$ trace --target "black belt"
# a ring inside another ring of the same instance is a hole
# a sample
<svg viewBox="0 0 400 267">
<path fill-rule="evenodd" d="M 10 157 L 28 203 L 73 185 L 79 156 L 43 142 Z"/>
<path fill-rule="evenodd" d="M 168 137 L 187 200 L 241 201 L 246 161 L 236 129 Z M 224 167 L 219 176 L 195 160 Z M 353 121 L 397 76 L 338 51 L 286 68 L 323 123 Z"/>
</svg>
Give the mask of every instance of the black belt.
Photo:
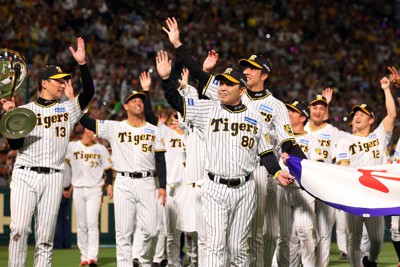
<svg viewBox="0 0 400 267">
<path fill-rule="evenodd" d="M 147 171 L 143 172 L 117 172 L 119 173 L 123 176 L 126 176 L 132 178 L 144 178 L 152 176 L 152 172 L 150 171 Z"/>
<path fill-rule="evenodd" d="M 209 179 L 215 182 L 217 182 L 221 184 L 227 185 L 229 187 L 233 186 L 231 187 L 239 186 L 242 182 L 243 181 L 239 178 L 236 178 L 228 179 L 220 177 L 218 181 L 215 176 L 217 175 L 210 173 L 208 173 Z M 250 174 L 244 177 L 245 182 L 249 181 L 250 177 Z"/>
<path fill-rule="evenodd" d="M 20 166 L 19 169 L 22 169 L 34 171 L 40 174 L 44 173 L 45 174 L 52 173 L 56 173 L 61 171 L 57 169 L 54 169 L 46 167 L 34 167 Z"/>
</svg>

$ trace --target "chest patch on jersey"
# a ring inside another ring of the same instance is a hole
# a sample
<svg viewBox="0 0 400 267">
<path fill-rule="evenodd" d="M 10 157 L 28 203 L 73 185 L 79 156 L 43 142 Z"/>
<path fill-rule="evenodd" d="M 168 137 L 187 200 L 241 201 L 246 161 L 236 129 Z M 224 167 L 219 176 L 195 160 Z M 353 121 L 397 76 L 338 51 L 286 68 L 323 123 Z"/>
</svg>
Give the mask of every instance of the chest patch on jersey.
<svg viewBox="0 0 400 267">
<path fill-rule="evenodd" d="M 269 113 L 272 113 L 273 112 L 273 108 L 270 107 L 263 104 L 262 103 L 259 107 L 259 109 Z"/>
<path fill-rule="evenodd" d="M 96 153 L 100 154 L 102 152 L 98 149 L 93 149 L 93 152 Z"/>
<path fill-rule="evenodd" d="M 143 130 L 145 131 L 143 132 L 153 134 L 156 132 L 154 130 L 147 128 Z"/>
<path fill-rule="evenodd" d="M 377 137 L 376 133 L 371 133 L 373 134 L 369 135 L 369 139 L 373 139 L 377 138 Z"/>
<path fill-rule="evenodd" d="M 187 98 L 187 105 L 190 106 L 194 106 L 195 100 L 192 98 Z"/>
<path fill-rule="evenodd" d="M 245 121 L 251 123 L 249 124 L 256 125 L 257 124 L 257 120 L 250 118 L 246 116 L 245 117 Z"/>
<path fill-rule="evenodd" d="M 322 139 L 331 139 L 331 135 L 327 134 L 321 134 L 320 137 Z"/>
<path fill-rule="evenodd" d="M 338 162 L 340 160 L 347 159 L 347 153 L 339 153 L 337 158 Z"/>
<path fill-rule="evenodd" d="M 66 112 L 66 108 L 64 107 L 59 107 L 55 108 L 55 110 L 56 113 L 61 113 Z"/>
<path fill-rule="evenodd" d="M 308 146 L 309 145 L 309 141 L 305 139 L 301 139 L 299 142 L 300 144 Z"/>
</svg>

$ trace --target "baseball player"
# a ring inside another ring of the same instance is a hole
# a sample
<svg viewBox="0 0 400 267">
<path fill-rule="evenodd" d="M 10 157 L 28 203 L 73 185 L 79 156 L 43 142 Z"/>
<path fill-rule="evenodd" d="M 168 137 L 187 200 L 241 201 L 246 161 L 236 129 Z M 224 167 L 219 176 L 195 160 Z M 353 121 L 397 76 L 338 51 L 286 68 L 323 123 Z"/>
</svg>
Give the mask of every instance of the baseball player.
<svg viewBox="0 0 400 267">
<path fill-rule="evenodd" d="M 305 128 L 305 130 L 315 137 L 318 141 L 319 145 L 317 152 L 321 161 L 328 163 L 332 163 L 335 158 L 334 148 L 337 141 L 342 136 L 346 136 L 346 133 L 340 131 L 335 127 L 325 121 L 325 117 L 328 110 L 328 100 L 322 95 L 316 95 L 314 99 L 309 103 L 310 119 Z M 332 230 L 335 220 L 336 210 L 317 199 L 315 203 L 317 239 L 316 256 L 316 266 L 325 267 L 329 265 L 330 255 L 330 247 Z"/>
<path fill-rule="evenodd" d="M 140 83 L 146 95 L 145 106 L 145 113 L 147 121 L 154 125 L 159 125 L 161 135 L 164 140 L 166 150 L 165 157 L 167 169 L 167 193 L 169 197 L 167 202 L 163 210 L 164 214 L 166 230 L 166 242 L 168 264 L 171 266 L 180 266 L 180 241 L 181 231 L 177 223 L 180 215 L 178 209 L 178 199 L 177 197 L 182 189 L 182 175 L 184 172 L 184 153 L 183 130 L 179 128 L 179 123 L 166 126 L 163 121 L 158 119 L 153 112 L 149 95 L 151 80 L 149 72 L 142 72 L 140 76 Z M 165 242 L 165 238 L 159 238 L 158 242 Z M 163 254 L 164 246 L 161 246 L 161 255 Z"/>
<path fill-rule="evenodd" d="M 246 75 L 248 82 L 248 88 L 242 99 L 243 103 L 252 109 L 258 110 L 264 118 L 265 122 L 272 125 L 273 129 L 271 139 L 277 139 L 282 148 L 282 151 L 304 158 L 306 157 L 298 145 L 294 142 L 293 133 L 290 124 L 286 108 L 283 103 L 272 96 L 270 92 L 266 89 L 266 82 L 271 70 L 271 65 L 269 60 L 259 55 L 253 55 L 248 59 L 242 59 L 238 62 L 244 69 L 243 73 Z M 260 167 L 255 170 L 254 177 L 256 186 L 257 202 L 255 216 L 251 228 L 251 238 L 249 241 L 251 266 L 270 266 L 275 249 L 278 230 L 276 229 L 278 222 L 276 195 L 276 183 L 271 179 L 267 179 L 268 174 L 264 168 Z M 168 18 L 166 22 L 170 31 L 164 29 L 167 33 L 171 42 L 185 65 L 193 75 L 200 83 L 206 85 L 200 94 L 204 94 L 211 99 L 217 100 L 218 96 L 217 90 L 219 83 L 214 76 L 204 72 L 201 68 L 186 51 L 179 38 L 179 32 L 178 25 L 175 18 Z M 205 62 L 202 69 L 211 69 L 213 64 L 215 65 L 217 56 L 214 52 L 209 52 L 209 62 Z M 267 222 L 265 229 L 265 241 L 263 237 L 263 229 L 264 215 Z M 265 199 L 268 195 L 268 201 Z M 265 215 L 266 210 L 268 214 Z"/>
<path fill-rule="evenodd" d="M 103 192 L 103 187 L 107 189 L 107 196 L 112 200 L 112 183 L 113 181 L 112 164 L 109 151 L 106 147 L 100 144 L 96 143 L 96 139 L 92 131 L 85 129 L 81 140 L 77 141 L 73 141 L 69 143 L 66 155 L 67 162 L 71 165 L 74 206 L 77 217 L 77 244 L 81 254 L 81 261 L 80 266 L 97 266 L 98 253 L 99 247 L 99 216 Z M 107 178 L 105 183 L 103 176 L 104 171 Z"/>
<path fill-rule="evenodd" d="M 278 187 L 279 219 L 280 230 L 277 247 L 277 260 L 278 266 L 298 266 L 298 262 L 295 261 L 299 258 L 295 254 L 299 252 L 302 264 L 310 267 L 315 266 L 315 228 L 314 224 L 315 210 L 315 199 L 305 191 L 301 190 L 300 186 L 296 182 L 286 188 Z M 305 103 L 299 101 L 295 101 L 290 104 L 285 104 L 287 107 L 292 128 L 294 132 L 296 141 L 300 146 L 308 159 L 316 160 L 320 160 L 319 155 L 315 152 L 318 145 L 317 140 L 311 135 L 304 131 L 304 127 L 308 120 L 309 116 L 309 110 Z M 300 242 L 299 251 L 292 248 L 297 247 L 297 242 Z M 287 159 L 287 155 L 285 152 L 281 157 Z M 281 165 L 284 170 L 288 168 Z"/>
<path fill-rule="evenodd" d="M 381 153 L 386 150 L 387 145 L 391 137 L 396 115 L 396 109 L 394 100 L 389 87 L 390 83 L 389 79 L 385 77 L 380 80 L 385 96 L 387 114 L 378 127 L 372 132 L 371 127 L 375 119 L 375 114 L 372 108 L 366 104 L 356 105 L 353 107 L 350 115 L 354 118 L 352 120 L 353 134 L 349 137 L 339 141 L 337 149 L 337 163 L 343 166 L 358 167 L 384 164 L 384 155 Z M 377 259 L 383 244 L 384 232 L 384 216 L 370 217 L 361 217 L 348 213 L 346 214 L 349 236 L 347 244 L 349 261 L 351 266 L 377 266 Z M 369 256 L 362 257 L 360 246 L 364 222 L 367 230 L 370 243 L 370 247 Z M 375 179 L 367 176 L 363 179 Z"/>
<path fill-rule="evenodd" d="M 254 182 L 251 174 L 259 163 L 257 155 L 261 156 L 261 164 L 267 168 L 285 186 L 293 182 L 292 177 L 289 173 L 281 171 L 270 145 L 269 141 L 268 127 L 259 113 L 248 108 L 241 102 L 241 97 L 245 93 L 246 83 L 246 76 L 236 69 L 227 68 L 224 73 L 216 76 L 220 83 L 219 90 L 220 102 L 190 99 L 184 100 L 176 90 L 172 81 L 169 77 L 172 68 L 166 52 L 159 51 L 156 58 L 158 74 L 163 81 L 163 89 L 168 103 L 175 109 L 183 115 L 184 120 L 191 121 L 194 125 L 204 132 L 206 151 L 205 167 L 207 178 L 202 189 L 202 197 L 203 213 L 207 226 L 207 241 L 209 245 L 207 249 L 207 261 L 206 266 L 226 266 L 228 252 L 231 265 L 243 266 L 248 264 L 246 245 L 252 218 L 254 214 L 255 204 L 254 194 L 255 190 Z"/>
<path fill-rule="evenodd" d="M 39 73 L 38 82 L 40 95 L 37 99 L 23 106 L 23 107 L 31 110 L 36 114 L 37 124 L 33 131 L 23 138 L 19 139 L 9 139 L 10 148 L 18 151 L 12 176 L 10 205 L 11 213 L 9 252 L 8 266 L 25 266 L 27 253 L 27 239 L 31 230 L 32 214 L 35 218 L 35 238 L 36 242 L 34 264 L 36 266 L 51 266 L 51 261 L 54 235 L 57 216 L 63 190 L 63 179 L 64 159 L 73 126 L 78 122 L 82 114 L 82 109 L 86 108 L 94 94 L 93 82 L 85 60 L 85 46 L 82 38 L 77 38 L 77 51 L 71 47 L 69 48 L 74 58 L 80 66 L 82 76 L 83 92 L 77 97 L 71 100 L 60 103 L 58 101 L 65 92 L 73 93 L 71 75 L 66 73 L 58 66 L 53 65 L 44 67 Z M 3 109 L 7 111 L 15 105 L 13 101 L 3 101 Z"/>
<path fill-rule="evenodd" d="M 161 185 L 157 195 L 163 206 L 166 200 L 166 183 L 165 148 L 158 128 L 146 122 L 144 114 L 144 105 L 145 93 L 133 91 L 124 98 L 124 108 L 127 112 L 127 119 L 123 121 L 99 120 L 94 120 L 87 116 L 83 116 L 80 122 L 84 127 L 96 132 L 98 136 L 109 141 L 112 149 L 112 162 L 117 173 L 114 188 L 114 198 L 117 256 L 117 266 L 132 266 L 133 262 L 132 253 L 132 238 L 135 226 L 142 231 L 143 239 L 143 247 L 139 260 L 142 266 L 151 266 L 157 241 L 158 229 L 157 205 L 159 205 L 155 191 L 154 174 L 156 170 Z"/>
<path fill-rule="evenodd" d="M 390 227 L 392 241 L 398 258 L 399 264 L 398 262 L 398 267 L 400 267 L 400 216 L 392 216 L 391 219 L 391 229 Z M 394 160 L 397 164 L 400 163 L 400 137 L 397 143 L 395 151 L 393 156 Z"/>
</svg>

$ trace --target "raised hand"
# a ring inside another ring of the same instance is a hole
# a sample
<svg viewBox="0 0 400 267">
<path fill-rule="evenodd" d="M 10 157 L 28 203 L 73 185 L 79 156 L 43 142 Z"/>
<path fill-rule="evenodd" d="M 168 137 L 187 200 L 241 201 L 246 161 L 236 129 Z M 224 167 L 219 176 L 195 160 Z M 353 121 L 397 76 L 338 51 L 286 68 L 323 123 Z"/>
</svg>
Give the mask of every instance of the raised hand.
<svg viewBox="0 0 400 267">
<path fill-rule="evenodd" d="M 208 73 L 215 67 L 219 58 L 219 57 L 218 53 L 214 50 L 212 50 L 208 52 L 208 55 L 206 59 L 204 60 L 203 65 L 203 70 Z"/>
<path fill-rule="evenodd" d="M 188 84 L 189 76 L 189 71 L 185 68 L 183 68 L 182 71 L 181 75 L 181 79 L 178 79 L 179 84 L 180 82 L 180 87 L 181 89 L 185 89 L 186 85 Z"/>
<path fill-rule="evenodd" d="M 69 50 L 70 50 L 72 55 L 74 58 L 78 63 L 78 64 L 82 65 L 86 63 L 85 56 L 85 44 L 83 38 L 79 37 L 77 39 L 77 48 L 76 52 L 70 45 Z"/>
<path fill-rule="evenodd" d="M 323 96 L 326 98 L 328 105 L 331 103 L 333 93 L 333 89 L 328 87 L 329 88 L 325 88 L 322 93 L 322 97 Z"/>
<path fill-rule="evenodd" d="M 157 52 L 156 61 L 156 67 L 158 74 L 159 75 L 161 79 L 165 80 L 169 78 L 172 68 L 172 60 L 169 60 L 168 55 L 169 54 L 165 51 L 161 50 L 162 51 Z"/>
<path fill-rule="evenodd" d="M 176 48 L 183 44 L 180 41 L 178 24 L 175 18 L 173 17 L 171 18 L 167 18 L 166 23 L 168 27 L 168 29 L 164 27 L 162 27 L 163 31 L 167 33 L 170 41 L 172 45 Z"/>
<path fill-rule="evenodd" d="M 400 75 L 394 66 L 389 66 L 388 68 L 391 73 L 389 77 L 390 77 L 390 81 L 395 84 L 396 87 L 400 87 Z"/>
<path fill-rule="evenodd" d="M 73 86 L 72 88 L 72 80 L 70 79 L 67 80 L 65 80 L 65 88 L 64 92 L 67 98 L 69 99 L 73 99 L 75 98 Z"/>
<path fill-rule="evenodd" d="M 388 89 L 389 89 L 390 83 L 390 82 L 389 78 L 385 77 L 384 77 L 380 80 L 381 86 L 381 87 L 383 90 Z"/>
<path fill-rule="evenodd" d="M 141 73 L 139 78 L 141 86 L 144 92 L 145 91 L 149 91 L 150 89 L 151 81 L 151 77 L 149 72 L 147 71 L 145 71 Z"/>
</svg>

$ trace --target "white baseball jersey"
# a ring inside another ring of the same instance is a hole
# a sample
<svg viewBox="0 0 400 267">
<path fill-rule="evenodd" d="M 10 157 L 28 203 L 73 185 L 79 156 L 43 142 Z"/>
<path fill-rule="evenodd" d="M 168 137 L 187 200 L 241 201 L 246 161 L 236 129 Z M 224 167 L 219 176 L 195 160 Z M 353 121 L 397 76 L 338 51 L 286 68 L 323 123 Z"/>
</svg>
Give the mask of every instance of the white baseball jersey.
<svg viewBox="0 0 400 267">
<path fill-rule="evenodd" d="M 106 147 L 100 144 L 96 143 L 90 146 L 85 145 L 80 141 L 74 141 L 69 143 L 66 155 L 66 159 L 68 159 L 70 163 L 72 170 L 72 185 L 75 187 L 100 187 L 104 185 L 104 181 L 103 176 L 104 171 L 111 168 L 112 164 L 109 151 Z"/>
<path fill-rule="evenodd" d="M 182 135 L 171 129 L 164 124 L 159 125 L 161 135 L 164 141 L 166 151 L 165 156 L 167 171 L 167 184 L 172 185 L 181 182 L 183 177 L 185 159 L 184 156 L 184 150 L 183 133 Z"/>
<path fill-rule="evenodd" d="M 155 162 L 154 153 L 165 151 L 165 148 L 160 133 L 159 128 L 146 122 L 140 126 L 136 126 L 130 125 L 128 121 L 96 120 L 96 132 L 99 137 L 109 140 L 113 152 L 111 157 L 115 170 L 121 172 L 130 172 L 153 171 L 155 170 Z"/>
<path fill-rule="evenodd" d="M 396 147 L 396 149 L 395 149 L 393 157 L 394 161 L 398 161 L 400 158 L 400 139 L 399 137 Z"/>
<path fill-rule="evenodd" d="M 350 167 L 354 167 L 369 166 L 385 164 L 385 155 L 386 147 L 390 140 L 392 132 L 387 132 L 384 127 L 382 122 L 373 132 L 366 136 L 351 135 L 345 139 L 341 139 L 338 144 L 337 149 L 337 162 L 347 161 L 350 163 Z"/>
<path fill-rule="evenodd" d="M 204 131 L 205 137 L 206 154 L 205 167 L 206 171 L 222 177 L 229 177 L 231 178 L 245 176 L 252 173 L 258 165 L 258 159 L 257 155 L 262 155 L 271 151 L 272 147 L 269 141 L 268 127 L 259 113 L 248 108 L 245 105 L 243 109 L 234 112 L 229 110 L 218 102 L 203 100 L 196 100 L 190 98 L 186 100 L 184 120 L 192 122 L 194 126 Z"/>
<path fill-rule="evenodd" d="M 82 116 L 77 97 L 75 99 L 60 103 L 56 102 L 52 105 L 48 106 L 43 106 L 34 101 L 20 107 L 31 109 L 36 115 L 37 119 L 37 124 L 33 130 L 25 138 L 23 146 L 18 151 L 18 156 L 16 157 L 15 168 L 22 166 L 34 167 L 33 166 L 53 168 L 60 170 L 64 170 L 64 158 L 69 141 L 71 132 L 74 126 Z"/>
</svg>

